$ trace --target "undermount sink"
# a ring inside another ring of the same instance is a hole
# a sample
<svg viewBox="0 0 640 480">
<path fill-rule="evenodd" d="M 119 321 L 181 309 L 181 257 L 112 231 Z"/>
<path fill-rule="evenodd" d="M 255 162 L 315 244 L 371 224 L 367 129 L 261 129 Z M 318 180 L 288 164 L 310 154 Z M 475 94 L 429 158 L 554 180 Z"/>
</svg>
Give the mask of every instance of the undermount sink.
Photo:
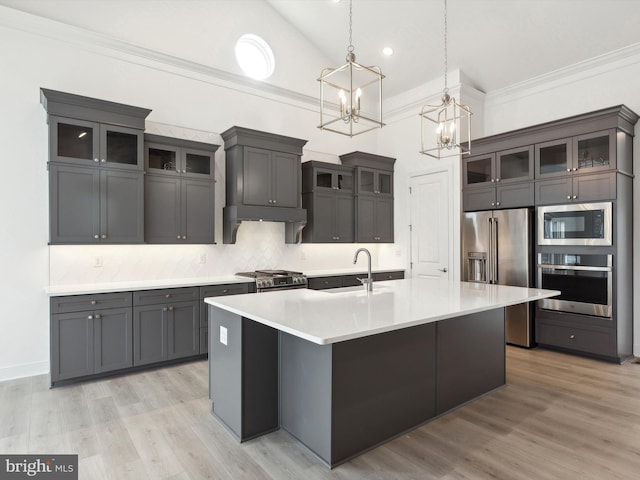
<svg viewBox="0 0 640 480">
<path fill-rule="evenodd" d="M 388 286 L 379 286 L 375 284 L 373 286 L 373 290 L 369 292 L 367 291 L 365 286 L 357 286 L 337 288 L 332 289 L 322 290 L 323 293 L 338 294 L 362 294 L 363 296 L 368 295 L 388 292 L 391 288 Z"/>
</svg>

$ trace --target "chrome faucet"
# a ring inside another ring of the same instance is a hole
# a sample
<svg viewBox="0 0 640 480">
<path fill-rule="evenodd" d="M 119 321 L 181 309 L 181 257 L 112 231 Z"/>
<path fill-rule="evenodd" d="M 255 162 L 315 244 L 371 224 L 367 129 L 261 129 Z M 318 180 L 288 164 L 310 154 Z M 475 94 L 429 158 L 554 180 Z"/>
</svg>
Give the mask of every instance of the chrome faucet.
<svg viewBox="0 0 640 480">
<path fill-rule="evenodd" d="M 359 248 L 355 253 L 353 263 L 356 264 L 359 252 L 365 252 L 368 257 L 368 275 L 367 279 L 363 279 L 357 278 L 363 285 L 366 285 L 367 292 L 372 292 L 372 287 L 373 283 L 372 279 L 371 260 L 371 254 L 368 249 L 364 248 Z"/>
</svg>

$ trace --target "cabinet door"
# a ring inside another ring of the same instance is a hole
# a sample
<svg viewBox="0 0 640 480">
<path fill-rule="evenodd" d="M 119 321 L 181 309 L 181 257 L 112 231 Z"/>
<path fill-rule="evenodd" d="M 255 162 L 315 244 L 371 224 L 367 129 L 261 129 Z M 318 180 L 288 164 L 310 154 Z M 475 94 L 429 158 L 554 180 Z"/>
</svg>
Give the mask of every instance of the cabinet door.
<svg viewBox="0 0 640 480">
<path fill-rule="evenodd" d="M 51 378 L 52 382 L 60 380 L 94 374 L 94 321 L 92 312 L 76 313 L 51 315 Z"/>
<path fill-rule="evenodd" d="M 50 240 L 50 244 L 81 243 L 95 243 L 99 241 L 100 219 L 100 169 L 65 165 L 59 165 L 51 164 L 49 173 Z"/>
<path fill-rule="evenodd" d="M 133 345 L 132 336 L 133 332 L 131 307 L 96 311 L 94 317 L 94 331 L 95 373 L 99 373 L 126 368 L 133 366 L 133 359 L 132 355 Z"/>
<path fill-rule="evenodd" d="M 535 156 L 536 178 L 544 178 L 549 177 L 564 176 L 571 171 L 572 163 L 572 139 L 563 139 L 535 145 Z"/>
<path fill-rule="evenodd" d="M 199 335 L 200 331 L 199 312 L 199 303 L 196 301 L 192 302 L 177 303 L 169 305 L 168 328 L 168 359 L 182 358 L 199 354 L 200 348 Z"/>
<path fill-rule="evenodd" d="M 298 207 L 300 202 L 299 196 L 300 192 L 299 186 L 300 164 L 299 158 L 295 155 L 279 152 L 273 152 L 272 161 L 273 168 L 271 174 L 272 189 L 271 198 L 272 202 L 275 206 L 286 207 Z"/>
<path fill-rule="evenodd" d="M 377 190 L 376 177 L 376 172 L 375 170 L 359 167 L 357 169 L 357 193 L 373 194 Z"/>
<path fill-rule="evenodd" d="M 463 211 L 471 211 L 486 210 L 495 208 L 496 200 L 496 187 L 486 187 L 484 188 L 470 188 L 463 191 Z"/>
<path fill-rule="evenodd" d="M 341 195 L 337 195 L 334 197 L 332 217 L 333 217 L 335 237 L 337 237 L 335 241 L 342 243 L 351 243 L 355 241 L 355 223 L 354 212 L 355 208 L 353 196 Z"/>
<path fill-rule="evenodd" d="M 98 123 L 53 116 L 49 116 L 50 140 L 50 160 L 87 166 L 91 164 L 98 164 L 100 160 L 99 157 L 99 125 Z"/>
<path fill-rule="evenodd" d="M 535 205 L 546 205 L 551 204 L 566 203 L 571 201 L 572 189 L 572 180 L 570 177 L 560 178 L 535 182 Z"/>
<path fill-rule="evenodd" d="M 268 206 L 272 205 L 271 190 L 271 156 L 272 152 L 252 147 L 245 147 L 244 164 L 243 175 L 244 179 L 243 186 L 243 194 L 244 204 L 259 205 L 264 205 Z"/>
<path fill-rule="evenodd" d="M 100 172 L 100 238 L 102 243 L 143 243 L 144 239 L 144 176 L 142 172 L 128 172 L 119 170 L 105 169 Z"/>
<path fill-rule="evenodd" d="M 181 222 L 182 242 L 194 244 L 214 244 L 214 182 L 210 180 L 204 180 L 189 178 L 183 178 L 181 192 Z"/>
<path fill-rule="evenodd" d="M 181 179 L 174 175 L 173 176 L 145 175 L 145 190 L 144 213 L 145 231 L 144 238 L 147 243 L 181 243 L 180 211 L 181 201 Z"/>
<path fill-rule="evenodd" d="M 586 173 L 616 169 L 616 138 L 615 129 L 607 130 L 579 136 L 573 139 L 573 166 L 572 171 L 580 173 Z"/>
<path fill-rule="evenodd" d="M 311 212 L 310 221 L 312 222 L 313 236 L 312 241 L 316 243 L 330 243 L 338 240 L 334 237 L 338 236 L 334 230 L 334 195 L 331 193 L 317 192 L 313 194 L 313 205 Z"/>
<path fill-rule="evenodd" d="M 378 197 L 376 204 L 376 228 L 377 232 L 376 239 L 377 242 L 393 242 L 394 238 L 394 222 L 393 199 Z"/>
<path fill-rule="evenodd" d="M 504 151 L 496 153 L 496 181 L 501 183 L 518 181 L 533 180 L 534 176 L 534 158 L 533 145 Z"/>
<path fill-rule="evenodd" d="M 145 165 L 146 173 L 157 175 L 167 175 L 174 176 L 178 175 L 178 171 L 180 160 L 181 148 L 157 143 L 147 142 L 144 147 Z"/>
<path fill-rule="evenodd" d="M 496 208 L 510 208 L 534 206 L 534 182 L 525 182 L 527 183 L 499 185 L 496 189 Z"/>
<path fill-rule="evenodd" d="M 375 238 L 377 234 L 375 222 L 376 218 L 376 200 L 374 196 L 360 195 L 357 201 L 357 227 L 356 234 L 358 242 L 367 243 L 371 243 L 376 241 Z"/>
<path fill-rule="evenodd" d="M 575 176 L 573 179 L 573 189 L 572 200 L 578 202 L 596 201 L 612 199 L 616 199 L 616 172 L 604 173 L 590 175 Z"/>
<path fill-rule="evenodd" d="M 375 180 L 376 184 L 376 188 L 374 193 L 382 195 L 391 196 L 393 195 L 393 174 L 388 172 L 376 172 Z"/>
<path fill-rule="evenodd" d="M 134 307 L 133 312 L 133 362 L 134 366 L 149 364 L 162 361 L 168 358 L 167 350 L 168 346 L 167 335 L 167 321 L 168 307 L 161 305 L 150 305 L 146 306 Z"/>
<path fill-rule="evenodd" d="M 143 166 L 142 162 L 143 156 L 143 132 L 140 130 L 124 127 L 102 124 L 100 126 L 100 164 L 119 168 L 128 169 L 142 170 Z"/>
<path fill-rule="evenodd" d="M 493 184 L 495 180 L 495 156 L 492 152 L 491 154 L 480 155 L 469 157 L 463 159 L 463 187 L 474 186 L 487 186 Z"/>
<path fill-rule="evenodd" d="M 198 178 L 214 180 L 214 153 L 200 150 L 184 148 L 181 150 L 182 168 L 181 172 L 184 176 Z"/>
</svg>

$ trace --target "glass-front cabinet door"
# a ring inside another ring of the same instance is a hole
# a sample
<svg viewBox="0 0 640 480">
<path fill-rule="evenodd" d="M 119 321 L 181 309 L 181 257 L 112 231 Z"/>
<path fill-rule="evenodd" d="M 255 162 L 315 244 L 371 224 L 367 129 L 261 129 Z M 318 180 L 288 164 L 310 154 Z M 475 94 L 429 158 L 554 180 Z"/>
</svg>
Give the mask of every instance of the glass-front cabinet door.
<svg viewBox="0 0 640 480">
<path fill-rule="evenodd" d="M 495 154 L 491 153 L 492 154 L 479 155 L 465 158 L 463 161 L 463 173 L 464 187 L 475 186 L 485 186 L 490 185 L 495 182 Z"/>
<path fill-rule="evenodd" d="M 145 143 L 145 161 L 148 174 L 149 173 L 175 175 L 178 167 L 179 153 L 179 148 L 175 148 L 171 146 L 152 143 Z"/>
<path fill-rule="evenodd" d="M 573 161 L 572 171 L 582 173 L 588 173 L 594 171 L 616 169 L 615 152 L 615 130 L 608 130 L 580 136 L 574 138 L 573 145 L 574 156 Z"/>
<path fill-rule="evenodd" d="M 50 128 L 50 160 L 86 166 L 90 164 L 140 170 L 142 166 L 141 162 L 143 151 L 143 134 L 141 130 L 59 117 L 51 116 L 49 120 Z"/>
<path fill-rule="evenodd" d="M 393 174 L 390 172 L 364 168 L 358 168 L 358 193 L 392 195 L 393 191 Z"/>
<path fill-rule="evenodd" d="M 386 195 L 392 195 L 392 190 L 393 178 L 392 173 L 381 172 L 377 172 L 377 189 L 376 193 Z"/>
<path fill-rule="evenodd" d="M 376 192 L 375 175 L 375 171 L 363 168 L 359 168 L 359 178 L 358 189 L 359 193 L 368 193 L 372 194 Z"/>
<path fill-rule="evenodd" d="M 550 177 L 567 175 L 572 170 L 572 139 L 562 139 L 535 145 L 535 154 L 536 176 L 538 178 Z"/>
<path fill-rule="evenodd" d="M 519 148 L 507 150 L 496 153 L 496 182 L 508 182 L 532 180 L 534 178 L 533 159 L 533 146 L 528 146 Z"/>
<path fill-rule="evenodd" d="M 190 177 L 204 177 L 208 178 L 213 176 L 214 154 L 210 152 L 183 148 L 181 158 L 182 162 L 181 169 L 181 173 Z"/>
</svg>

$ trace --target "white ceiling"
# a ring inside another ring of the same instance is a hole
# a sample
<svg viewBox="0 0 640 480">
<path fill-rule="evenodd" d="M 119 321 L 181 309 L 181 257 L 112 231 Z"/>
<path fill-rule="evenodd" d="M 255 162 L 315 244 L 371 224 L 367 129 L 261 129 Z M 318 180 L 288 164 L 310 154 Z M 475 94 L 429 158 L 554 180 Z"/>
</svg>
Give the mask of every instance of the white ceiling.
<svg viewBox="0 0 640 480">
<path fill-rule="evenodd" d="M 489 92 L 640 42 L 640 0 L 448 0 L 448 46 L 449 70 L 461 69 L 479 91 Z M 353 42 L 358 60 L 363 64 L 380 66 L 385 76 L 385 91 L 391 96 L 444 75 L 443 35 L 444 0 L 353 0 Z M 272 6 L 336 64 L 326 66 L 338 66 L 344 59 L 348 43 L 348 0 L 335 3 L 331 0 L 267 0 Z M 380 51 L 386 46 L 392 47 L 396 53 L 388 59 Z"/>
<path fill-rule="evenodd" d="M 233 47 L 239 35 L 250 32 L 264 37 L 274 48 L 276 56 L 276 72 L 268 83 L 309 95 L 317 95 L 317 77 L 323 68 L 340 66 L 344 61 L 348 44 L 348 0 L 336 3 L 332 0 L 0 0 L 0 4 L 113 37 L 123 41 L 237 74 L 242 74 L 233 56 Z M 448 0 L 448 21 L 449 71 L 460 69 L 474 86 L 483 92 L 489 92 L 635 44 L 640 48 L 640 0 Z M 353 42 L 358 61 L 366 65 L 379 65 L 386 76 L 383 87 L 387 98 L 439 78 L 443 75 L 443 0 L 353 0 Z M 396 51 L 392 57 L 384 57 L 380 52 L 387 45 Z"/>
</svg>

